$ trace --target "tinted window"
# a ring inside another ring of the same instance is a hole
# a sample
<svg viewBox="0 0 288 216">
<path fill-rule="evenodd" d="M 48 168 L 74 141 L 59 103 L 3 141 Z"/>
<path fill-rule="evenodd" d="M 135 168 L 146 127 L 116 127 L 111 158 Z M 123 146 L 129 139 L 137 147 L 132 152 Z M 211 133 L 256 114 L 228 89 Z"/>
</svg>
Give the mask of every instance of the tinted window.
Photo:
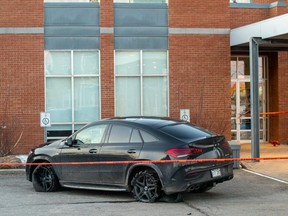
<svg viewBox="0 0 288 216">
<path fill-rule="evenodd" d="M 84 144 L 99 143 L 100 143 L 103 137 L 105 130 L 107 126 L 108 125 L 96 125 L 94 126 L 93 126 L 86 128 L 78 133 L 77 134 L 75 138 L 76 139 L 78 143 Z"/>
<path fill-rule="evenodd" d="M 114 125 L 111 130 L 109 140 L 108 142 L 111 143 L 129 143 L 132 130 L 132 128 L 126 126 L 118 125 Z"/>
<path fill-rule="evenodd" d="M 150 142 L 154 142 L 158 141 L 158 139 L 146 132 L 141 130 L 140 132 L 143 139 L 145 143 Z"/>
<path fill-rule="evenodd" d="M 138 130 L 136 130 L 134 129 L 131 136 L 130 143 L 142 143 L 142 140 Z"/>
<path fill-rule="evenodd" d="M 214 134 L 197 127 L 187 124 L 172 124 L 174 125 L 169 125 L 161 128 L 160 130 L 182 141 L 187 142 L 192 142 L 192 141 L 207 137 L 209 137 Z"/>
</svg>

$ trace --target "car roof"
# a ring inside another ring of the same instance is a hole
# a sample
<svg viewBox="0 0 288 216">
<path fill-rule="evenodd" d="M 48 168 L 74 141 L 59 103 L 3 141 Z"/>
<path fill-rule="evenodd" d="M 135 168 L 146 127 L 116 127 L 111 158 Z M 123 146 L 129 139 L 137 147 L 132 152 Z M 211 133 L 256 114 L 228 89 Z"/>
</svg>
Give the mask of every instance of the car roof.
<svg viewBox="0 0 288 216">
<path fill-rule="evenodd" d="M 105 121 L 109 121 L 116 122 L 114 121 L 123 122 L 130 122 L 136 124 L 138 124 L 151 127 L 154 128 L 160 128 L 169 125 L 185 123 L 187 123 L 188 122 L 173 119 L 165 117 L 155 117 L 137 116 L 130 116 L 128 117 L 116 117 L 108 119 L 102 120 Z"/>
</svg>

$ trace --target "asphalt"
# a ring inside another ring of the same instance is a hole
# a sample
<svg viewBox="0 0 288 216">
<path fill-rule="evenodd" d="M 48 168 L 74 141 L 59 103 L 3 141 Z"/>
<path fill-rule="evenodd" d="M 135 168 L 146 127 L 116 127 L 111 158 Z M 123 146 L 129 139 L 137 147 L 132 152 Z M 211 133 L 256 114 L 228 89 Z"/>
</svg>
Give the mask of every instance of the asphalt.
<svg viewBox="0 0 288 216">
<path fill-rule="evenodd" d="M 282 144 L 274 146 L 270 143 L 260 143 L 260 161 L 248 161 L 250 160 L 241 161 L 241 169 L 245 169 L 261 174 L 281 180 L 288 182 L 288 145 L 286 144 Z M 251 144 L 240 144 L 240 158 L 251 158 Z M 283 157 L 287 159 L 278 159 Z"/>
</svg>

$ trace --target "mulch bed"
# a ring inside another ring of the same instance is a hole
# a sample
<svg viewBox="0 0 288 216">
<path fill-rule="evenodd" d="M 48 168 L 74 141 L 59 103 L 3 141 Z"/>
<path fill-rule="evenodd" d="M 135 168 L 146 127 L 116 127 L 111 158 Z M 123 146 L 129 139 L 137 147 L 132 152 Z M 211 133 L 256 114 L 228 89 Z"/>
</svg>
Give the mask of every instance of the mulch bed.
<svg viewBox="0 0 288 216">
<path fill-rule="evenodd" d="M 1 157 L 0 158 L 0 169 L 10 169 L 19 168 L 23 168 L 23 166 L 20 159 L 18 158 L 14 155 L 7 155 L 9 156 Z M 20 165 L 17 165 L 18 164 Z"/>
</svg>

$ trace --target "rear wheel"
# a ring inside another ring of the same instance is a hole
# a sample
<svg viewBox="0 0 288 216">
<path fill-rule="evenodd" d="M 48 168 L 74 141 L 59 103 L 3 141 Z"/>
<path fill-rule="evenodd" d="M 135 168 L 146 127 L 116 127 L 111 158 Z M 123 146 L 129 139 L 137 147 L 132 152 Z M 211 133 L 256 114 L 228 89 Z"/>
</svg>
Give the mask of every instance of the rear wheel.
<svg viewBox="0 0 288 216">
<path fill-rule="evenodd" d="M 132 180 L 131 184 L 133 189 L 132 188 L 132 192 L 133 194 L 135 199 L 142 202 L 146 202 L 150 203 L 155 202 L 156 199 L 160 196 L 161 190 L 161 184 L 159 179 L 157 175 L 154 171 L 150 171 L 146 170 L 145 171 L 141 171 L 136 174 Z"/>
<path fill-rule="evenodd" d="M 40 165 L 36 167 L 32 175 L 32 181 L 35 191 L 40 192 L 49 192 L 56 191 L 60 187 L 58 179 L 52 167 L 53 166 L 44 166 Z"/>
</svg>

